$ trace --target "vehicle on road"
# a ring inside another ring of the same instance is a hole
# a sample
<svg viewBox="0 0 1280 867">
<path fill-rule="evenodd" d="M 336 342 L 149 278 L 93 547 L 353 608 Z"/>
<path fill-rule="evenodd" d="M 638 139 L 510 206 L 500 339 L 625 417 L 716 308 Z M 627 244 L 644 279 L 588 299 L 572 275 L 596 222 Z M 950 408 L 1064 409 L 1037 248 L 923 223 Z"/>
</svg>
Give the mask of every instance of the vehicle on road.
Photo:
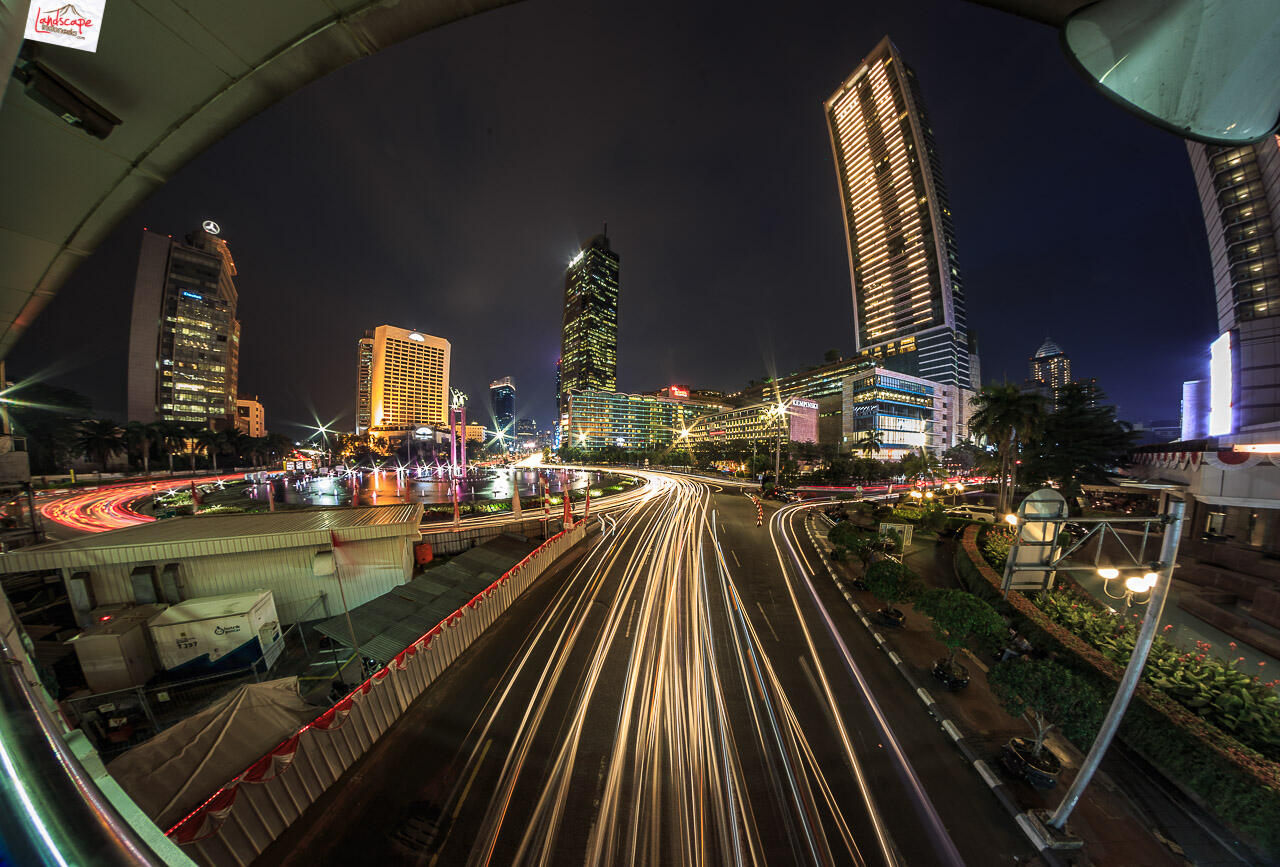
<svg viewBox="0 0 1280 867">
<path fill-rule="evenodd" d="M 944 513 L 950 517 L 956 517 L 980 523 L 995 523 L 996 518 L 994 508 L 984 506 L 970 505 L 966 504 L 947 508 Z"/>
</svg>

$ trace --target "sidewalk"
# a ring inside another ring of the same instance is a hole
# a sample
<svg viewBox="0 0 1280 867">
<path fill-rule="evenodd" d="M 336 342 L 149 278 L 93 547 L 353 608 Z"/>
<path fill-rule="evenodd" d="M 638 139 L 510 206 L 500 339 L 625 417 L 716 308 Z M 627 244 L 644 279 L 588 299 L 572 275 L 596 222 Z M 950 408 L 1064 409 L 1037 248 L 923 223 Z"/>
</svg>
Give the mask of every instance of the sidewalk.
<svg viewBox="0 0 1280 867">
<path fill-rule="evenodd" d="M 902 629 L 886 629 L 873 625 L 885 638 L 884 650 L 895 652 L 902 660 L 901 670 L 934 699 L 933 712 L 941 719 L 950 719 L 959 730 L 958 747 L 982 760 L 987 770 L 999 777 L 998 783 L 1018 813 L 1033 809 L 1053 809 L 1068 788 L 1084 756 L 1056 732 L 1050 734 L 1046 743 L 1063 762 L 1064 769 L 1055 788 L 1044 793 L 1005 773 L 999 759 L 1001 745 L 1014 736 L 1028 736 L 1028 724 L 1005 713 L 988 688 L 985 676 L 988 664 L 964 650 L 962 661 L 970 669 L 971 683 L 957 694 L 946 691 L 929 672 L 935 659 L 945 655 L 945 648 L 933 637 L 931 621 L 904 604 L 907 619 Z M 1191 863 L 1175 854 L 1152 829 L 1152 823 L 1103 771 L 1099 771 L 1081 798 L 1070 819 L 1069 830 L 1086 841 L 1082 850 L 1053 853 L 1062 862 L 1075 865 L 1176 865 Z M 905 563 L 929 586 L 958 587 L 949 559 L 951 544 L 928 541 L 911 544 Z M 850 589 L 854 601 L 869 614 L 882 606 L 870 593 Z M 861 570 L 855 563 L 831 563 L 846 582 Z"/>
</svg>

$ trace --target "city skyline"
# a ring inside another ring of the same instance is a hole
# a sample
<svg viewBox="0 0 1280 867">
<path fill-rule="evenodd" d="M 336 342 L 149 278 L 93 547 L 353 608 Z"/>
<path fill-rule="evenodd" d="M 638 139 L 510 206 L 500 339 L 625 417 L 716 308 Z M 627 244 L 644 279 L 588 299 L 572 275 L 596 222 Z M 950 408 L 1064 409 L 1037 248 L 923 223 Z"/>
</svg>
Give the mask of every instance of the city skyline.
<svg viewBox="0 0 1280 867">
<path fill-rule="evenodd" d="M 719 146 L 718 118 L 689 114 L 743 69 L 693 79 L 695 89 L 661 110 L 676 112 L 679 137 L 656 125 L 658 161 L 618 140 L 617 160 L 554 158 L 543 181 L 519 183 L 519 195 L 556 187 L 553 215 L 535 226 L 497 214 L 494 187 L 482 182 L 474 198 L 486 204 L 486 243 L 497 233 L 511 238 L 505 269 L 469 252 L 443 253 L 438 244 L 474 249 L 457 231 L 408 213 L 384 174 L 338 167 L 333 158 L 359 147 L 337 128 L 324 127 L 287 165 L 259 152 L 277 130 L 324 106 L 363 100 L 381 76 L 439 67 L 460 81 L 471 67 L 465 55 L 475 41 L 515 41 L 506 29 L 527 14 L 517 7 L 465 23 L 447 38 L 428 36 L 330 77 L 229 136 L 143 206 L 70 281 L 10 359 L 12 379 L 44 368 L 39 346 L 54 334 L 71 334 L 81 353 L 57 379 L 91 395 L 99 412 L 123 414 L 123 383 L 108 335 L 118 314 L 120 286 L 136 266 L 136 232 L 143 224 L 175 229 L 220 217 L 247 275 L 242 390 L 261 394 L 279 427 L 334 420 L 353 427 L 351 360 L 295 358 L 287 343 L 291 332 L 351 346 L 345 317 L 400 322 L 451 338 L 459 383 L 473 395 L 514 363 L 531 372 L 515 414 L 547 417 L 558 348 L 543 337 L 546 315 L 555 315 L 564 264 L 605 216 L 629 257 L 628 284 L 646 303 L 629 306 L 620 325 L 619 389 L 639 391 L 677 382 L 732 391 L 768 372 L 785 373 L 818 363 L 827 347 L 853 352 L 847 261 L 830 184 L 830 149 L 820 102 L 886 31 L 911 59 L 930 97 L 931 121 L 941 141 L 973 326 L 981 337 L 987 380 L 1020 380 L 1033 344 L 1015 336 L 1048 328 L 1071 346 L 1080 375 L 1095 376 L 1132 420 L 1175 414 L 1181 380 L 1197 376 L 1212 329 L 1212 315 L 1185 314 L 1186 304 L 1211 312 L 1211 276 L 1190 166 L 1181 143 L 1100 102 L 1059 63 L 1051 34 L 984 10 L 924 4 L 924 9 L 972 38 L 976 53 L 1014 37 L 1027 44 L 999 69 L 989 69 L 904 15 L 880 10 L 864 19 L 836 10 L 844 35 L 829 36 L 810 18 L 786 23 L 817 54 L 803 73 L 773 61 L 748 74 L 767 85 L 753 92 L 754 110 L 792 132 L 784 146 L 753 142 L 751 156 L 702 169 Z M 504 102 L 501 121 L 473 119 L 469 104 L 487 98 L 491 77 L 480 76 L 475 86 L 437 104 L 424 126 L 412 127 L 428 151 L 469 178 L 494 155 L 488 139 L 527 112 Z M 1094 332 L 1098 318 L 1123 320 L 1142 312 L 1167 325 L 1162 340 L 1121 346 Z M 350 188 L 358 183 L 384 191 L 393 204 L 375 233 L 342 217 Z M 1002 153 L 994 172 L 984 152 L 997 137 L 997 117 L 1037 140 L 1039 153 Z M 429 130 L 451 112 L 468 119 L 463 140 L 480 162 L 446 151 Z M 708 23 L 696 19 L 665 42 L 687 68 L 702 69 L 685 35 Z M 1039 250 L 1096 243 L 1106 252 L 1045 264 Z M 1017 68 L 1023 86 L 992 94 L 988 106 L 969 96 Z M 570 5 L 537 22 L 537 27 L 597 28 L 605 22 L 577 22 Z M 1134 194 L 1097 212 L 1102 187 L 1122 177 Z M 550 106 L 564 70 L 554 65 L 533 86 Z M 522 137 L 523 161 L 547 161 L 541 134 Z M 623 118 L 652 116 L 660 107 L 628 98 Z M 1044 103 L 1068 103 L 1074 125 L 1064 130 Z M 500 321 L 482 311 L 508 302 L 525 317 Z M 744 51 L 773 39 L 760 28 L 747 28 Z M 353 108 L 376 126 L 389 104 Z M 261 209 L 250 188 L 274 190 L 273 209 Z M 455 193 L 450 183 L 435 179 L 444 212 Z M 625 63 L 604 76 L 606 89 L 627 78 Z M 1011 222 L 1012 201 L 1034 218 Z M 675 203 L 658 221 L 659 198 Z M 386 146 L 407 157 L 404 138 Z M 417 265 L 424 237 L 430 265 Z M 638 37 L 656 37 L 646 17 Z M 745 198 L 747 171 L 759 181 Z M 785 305 L 768 300 L 785 286 Z M 314 193 L 316 172 L 328 178 Z"/>
</svg>

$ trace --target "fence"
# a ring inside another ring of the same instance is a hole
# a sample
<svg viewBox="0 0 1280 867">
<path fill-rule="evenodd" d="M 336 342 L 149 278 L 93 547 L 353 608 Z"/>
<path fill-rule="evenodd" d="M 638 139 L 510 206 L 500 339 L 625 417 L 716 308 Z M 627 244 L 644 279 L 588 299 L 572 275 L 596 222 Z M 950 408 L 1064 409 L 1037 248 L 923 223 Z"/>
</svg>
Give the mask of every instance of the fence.
<svg viewBox="0 0 1280 867">
<path fill-rule="evenodd" d="M 322 638 L 299 621 L 283 633 L 276 647 L 247 666 L 208 675 L 67 699 L 63 703 L 75 726 L 81 729 L 102 757 L 108 760 L 196 713 L 243 683 L 299 674 L 301 681 L 319 665 L 325 682 L 341 676 L 351 660 L 320 648 L 318 641 Z M 302 616 L 302 620 L 321 618 L 327 614 L 324 597 L 319 597 Z"/>
<path fill-rule="evenodd" d="M 323 714 L 248 767 L 166 833 L 196 862 L 213 867 L 246 865 L 255 859 L 377 741 L 419 695 L 532 584 L 556 558 L 583 539 L 588 523 L 582 522 L 550 539 L 471 600 L 399 654 L 388 664 Z"/>
</svg>

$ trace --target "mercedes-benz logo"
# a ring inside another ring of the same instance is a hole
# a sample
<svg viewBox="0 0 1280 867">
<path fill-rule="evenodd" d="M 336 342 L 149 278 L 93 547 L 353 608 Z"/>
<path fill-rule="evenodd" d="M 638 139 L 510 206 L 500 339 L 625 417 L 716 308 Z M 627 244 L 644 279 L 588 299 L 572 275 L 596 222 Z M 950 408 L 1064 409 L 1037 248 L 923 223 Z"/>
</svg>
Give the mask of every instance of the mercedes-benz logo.
<svg viewBox="0 0 1280 867">
<path fill-rule="evenodd" d="M 215 235 L 220 234 L 220 228 L 218 224 L 211 220 L 205 220 L 202 225 L 203 230 L 210 234 Z"/>
</svg>

